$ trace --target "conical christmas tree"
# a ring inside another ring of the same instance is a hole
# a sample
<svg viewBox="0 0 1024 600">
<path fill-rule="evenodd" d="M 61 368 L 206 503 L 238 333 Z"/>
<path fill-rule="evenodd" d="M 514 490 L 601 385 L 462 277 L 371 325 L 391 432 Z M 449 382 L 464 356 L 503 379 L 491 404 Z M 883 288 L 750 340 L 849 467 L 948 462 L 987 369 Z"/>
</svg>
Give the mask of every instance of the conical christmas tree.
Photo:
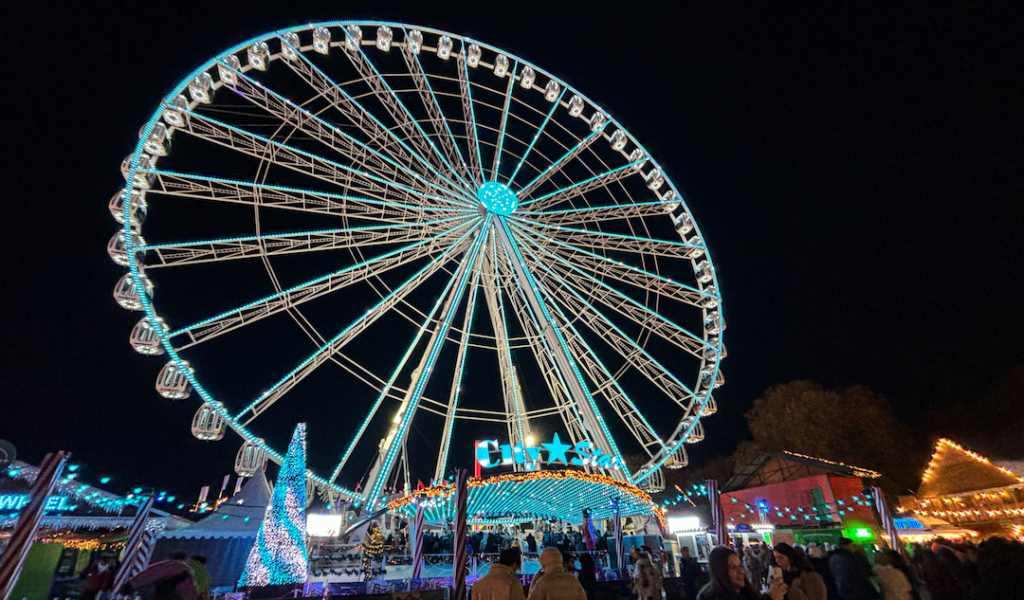
<svg viewBox="0 0 1024 600">
<path fill-rule="evenodd" d="M 270 501 L 254 545 L 250 552 L 245 568 L 239 580 L 238 587 L 255 587 L 306 582 L 308 569 L 308 553 L 305 539 L 306 521 L 306 476 L 305 459 L 306 449 L 305 436 L 306 426 L 303 422 L 296 427 Z"/>
</svg>

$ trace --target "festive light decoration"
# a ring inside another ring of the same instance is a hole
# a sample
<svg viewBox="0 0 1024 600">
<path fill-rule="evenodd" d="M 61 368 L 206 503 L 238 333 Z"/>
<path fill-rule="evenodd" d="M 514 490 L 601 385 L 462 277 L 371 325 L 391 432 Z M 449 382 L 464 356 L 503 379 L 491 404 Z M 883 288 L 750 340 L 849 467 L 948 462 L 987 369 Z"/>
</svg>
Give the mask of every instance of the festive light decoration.
<svg viewBox="0 0 1024 600">
<path fill-rule="evenodd" d="M 106 512 L 120 514 L 126 506 L 137 506 L 145 499 L 131 494 L 124 497 L 105 491 L 63 476 L 55 485 L 53 492 L 54 497 L 61 496 L 79 502 L 83 502 L 91 507 L 101 509 Z M 6 474 L 10 477 L 30 484 L 34 483 L 39 471 L 38 467 L 24 463 L 16 460 L 13 465 L 7 469 Z M 47 512 L 59 510 L 51 505 L 46 508 Z M 110 477 L 105 477 L 100 480 L 104 484 L 109 482 Z M 15 502 L 14 498 L 8 497 L 3 503 Z M 65 506 L 62 510 L 73 510 L 76 506 Z M 12 508 L 9 506 L 0 506 L 0 508 Z"/>
<path fill-rule="evenodd" d="M 306 525 L 305 509 L 306 505 L 306 446 L 305 439 L 306 427 L 303 422 L 297 426 L 292 438 L 267 510 L 256 539 L 238 583 L 239 587 L 253 587 L 306 582 L 308 569 L 308 556 L 305 537 Z"/>
<path fill-rule="evenodd" d="M 362 572 L 368 577 L 374 577 L 383 574 L 384 570 L 381 565 L 384 557 L 384 551 L 385 539 L 378 522 L 371 522 L 362 543 L 363 553 L 361 567 Z"/>
<path fill-rule="evenodd" d="M 637 487 L 606 475 L 574 470 L 550 471 L 546 470 L 505 474 L 484 478 L 469 478 L 468 522 L 475 525 L 516 523 L 537 518 L 558 519 L 577 523 L 581 518 L 583 508 L 590 508 L 594 519 L 611 518 L 615 512 L 611 502 L 619 498 L 623 515 L 653 515 L 665 526 L 663 508 L 654 504 L 649 494 Z M 454 514 L 453 488 L 448 482 L 443 484 L 422 489 L 391 501 L 388 505 L 389 511 L 405 513 L 410 519 L 414 517 L 416 508 L 413 500 L 420 499 L 425 503 L 426 521 L 434 523 L 450 520 Z"/>
<path fill-rule="evenodd" d="M 946 438 L 942 438 L 938 440 L 929 463 L 922 476 L 922 482 L 925 483 L 929 482 L 933 479 L 935 471 L 941 458 L 945 451 L 952 449 L 961 453 L 973 459 L 977 462 L 997 469 L 1005 475 L 1016 479 L 1020 482 L 1024 483 L 1024 478 L 1006 468 L 991 463 L 989 459 L 972 451 L 968 450 L 956 443 Z"/>
<path fill-rule="evenodd" d="M 834 461 L 830 461 L 822 458 L 787 451 L 782 454 L 785 454 L 837 466 L 849 469 L 853 472 L 853 476 L 863 478 L 877 478 L 882 477 L 880 473 L 871 470 Z"/>
</svg>

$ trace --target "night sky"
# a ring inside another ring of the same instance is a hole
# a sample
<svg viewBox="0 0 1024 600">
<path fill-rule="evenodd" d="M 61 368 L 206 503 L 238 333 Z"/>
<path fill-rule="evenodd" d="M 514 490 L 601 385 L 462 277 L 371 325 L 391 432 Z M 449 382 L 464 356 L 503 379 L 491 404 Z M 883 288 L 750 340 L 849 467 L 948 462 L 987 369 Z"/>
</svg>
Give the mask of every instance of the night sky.
<svg viewBox="0 0 1024 600">
<path fill-rule="evenodd" d="M 806 377 L 830 386 L 865 384 L 884 394 L 917 435 L 927 438 L 928 414 L 956 402 L 979 398 L 1024 359 L 1024 108 L 1021 13 L 1009 3 L 971 3 L 953 8 L 927 3 L 733 3 L 561 3 L 521 1 L 502 3 L 271 2 L 94 3 L 70 9 L 64 3 L 22 2 L 0 9 L 6 37 L 3 104 L 3 296 L 0 373 L 0 437 L 14 441 L 22 458 L 37 462 L 46 450 L 67 449 L 88 466 L 87 482 L 110 473 L 114 492 L 144 483 L 188 495 L 230 472 L 238 437 L 204 445 L 188 433 L 196 398 L 175 404 L 158 396 L 152 386 L 162 361 L 139 356 L 127 342 L 138 315 L 118 308 L 110 293 L 123 271 L 106 256 L 105 245 L 116 228 L 105 203 L 123 185 L 118 164 L 133 148 L 138 130 L 166 92 L 200 62 L 248 37 L 303 22 L 353 18 L 395 20 L 463 33 L 515 53 L 561 76 L 609 110 L 654 154 L 686 195 L 716 263 L 728 321 L 725 387 L 716 393 L 720 412 L 706 421 L 707 440 L 691 449 L 692 463 L 730 452 L 747 434 L 743 413 L 766 386 Z"/>
</svg>

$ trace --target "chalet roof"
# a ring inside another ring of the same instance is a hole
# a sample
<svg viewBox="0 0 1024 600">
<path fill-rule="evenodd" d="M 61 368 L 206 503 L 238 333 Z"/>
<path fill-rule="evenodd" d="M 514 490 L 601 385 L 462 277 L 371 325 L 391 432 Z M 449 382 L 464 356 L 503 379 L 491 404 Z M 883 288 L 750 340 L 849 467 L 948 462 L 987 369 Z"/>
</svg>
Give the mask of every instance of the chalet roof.
<svg viewBox="0 0 1024 600">
<path fill-rule="evenodd" d="M 948 439 L 942 438 L 936 444 L 930 462 L 923 475 L 917 496 L 921 498 L 926 498 L 1009 486 L 1024 482 L 1024 478 L 1007 468 L 994 464 L 984 457 Z"/>
<path fill-rule="evenodd" d="M 737 470 L 721 489 L 725 492 L 794 480 L 825 474 L 833 474 L 846 477 L 877 478 L 881 475 L 874 471 L 792 452 L 762 452 Z"/>
<path fill-rule="evenodd" d="M 161 537 L 170 538 L 215 538 L 255 536 L 261 524 L 271 497 L 271 489 L 262 468 L 258 470 L 237 494 L 221 504 L 213 513 L 190 526 L 173 532 L 166 533 Z"/>
</svg>

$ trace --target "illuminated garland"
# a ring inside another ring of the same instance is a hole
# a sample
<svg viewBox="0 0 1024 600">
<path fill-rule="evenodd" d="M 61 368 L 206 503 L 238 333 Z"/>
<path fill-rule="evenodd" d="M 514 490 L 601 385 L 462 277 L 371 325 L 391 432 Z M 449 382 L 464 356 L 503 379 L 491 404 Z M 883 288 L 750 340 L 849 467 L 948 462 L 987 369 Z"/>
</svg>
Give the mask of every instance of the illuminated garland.
<svg viewBox="0 0 1024 600">
<path fill-rule="evenodd" d="M 989 459 L 972 451 L 968 450 L 956 443 L 946 438 L 942 438 L 938 440 L 929 463 L 922 476 L 922 482 L 926 483 L 932 480 L 942 454 L 947 448 L 951 448 L 971 458 L 981 464 L 998 469 L 1001 473 L 1018 481 L 1024 483 L 1024 477 L 1021 477 L 1009 469 L 991 463 Z"/>
<path fill-rule="evenodd" d="M 363 551 L 361 565 L 362 572 L 370 576 L 376 576 L 384 573 L 384 570 L 379 566 L 382 562 L 385 554 L 384 546 L 385 540 L 378 523 L 372 521 L 362 543 Z"/>
<path fill-rule="evenodd" d="M 494 486 L 504 483 L 523 483 L 535 481 L 563 481 L 573 480 L 615 488 L 618 492 L 630 496 L 636 503 L 647 507 L 663 526 L 667 526 L 662 507 L 655 505 L 649 494 L 635 486 L 613 478 L 607 475 L 567 469 L 556 471 L 535 471 L 519 473 L 508 473 L 485 478 L 470 478 L 468 484 L 470 488 Z M 399 511 L 419 498 L 429 499 L 450 498 L 454 492 L 454 487 L 447 483 L 422 489 L 387 503 L 389 511 Z M 516 517 L 493 518 L 489 519 L 470 517 L 470 521 L 491 524 L 493 522 L 518 522 Z M 544 515 L 531 515 L 535 517 Z M 518 521 L 529 519 L 525 518 Z"/>
<path fill-rule="evenodd" d="M 784 451 L 783 454 L 815 461 L 849 469 L 853 472 L 854 476 L 865 478 L 877 478 L 882 477 L 880 473 L 867 469 L 845 464 L 840 462 L 832 461 L 817 457 L 802 454 L 789 451 Z"/>
<path fill-rule="evenodd" d="M 72 548 L 80 550 L 98 551 L 99 550 L 118 550 L 123 549 L 125 545 L 125 541 L 105 543 L 96 538 L 86 538 L 70 537 L 64 534 L 52 534 L 40 538 L 36 538 L 36 542 L 41 543 L 59 544 L 65 548 Z"/>
<path fill-rule="evenodd" d="M 744 511 L 737 517 L 731 517 L 730 522 L 750 517 L 760 519 L 762 513 L 767 517 L 789 518 L 793 522 L 800 522 L 800 516 L 805 521 L 821 521 L 823 516 L 818 514 L 819 509 L 825 509 L 830 517 L 835 512 L 841 519 L 844 512 L 852 514 L 857 506 L 865 507 L 866 510 L 872 510 L 871 493 L 855 494 L 849 498 L 837 499 L 833 502 L 806 506 L 770 506 L 766 500 L 760 500 L 765 503 L 759 512 L 758 507 L 744 502 Z M 733 504 L 742 501 L 728 493 L 722 493 L 723 502 L 727 497 Z"/>
</svg>

